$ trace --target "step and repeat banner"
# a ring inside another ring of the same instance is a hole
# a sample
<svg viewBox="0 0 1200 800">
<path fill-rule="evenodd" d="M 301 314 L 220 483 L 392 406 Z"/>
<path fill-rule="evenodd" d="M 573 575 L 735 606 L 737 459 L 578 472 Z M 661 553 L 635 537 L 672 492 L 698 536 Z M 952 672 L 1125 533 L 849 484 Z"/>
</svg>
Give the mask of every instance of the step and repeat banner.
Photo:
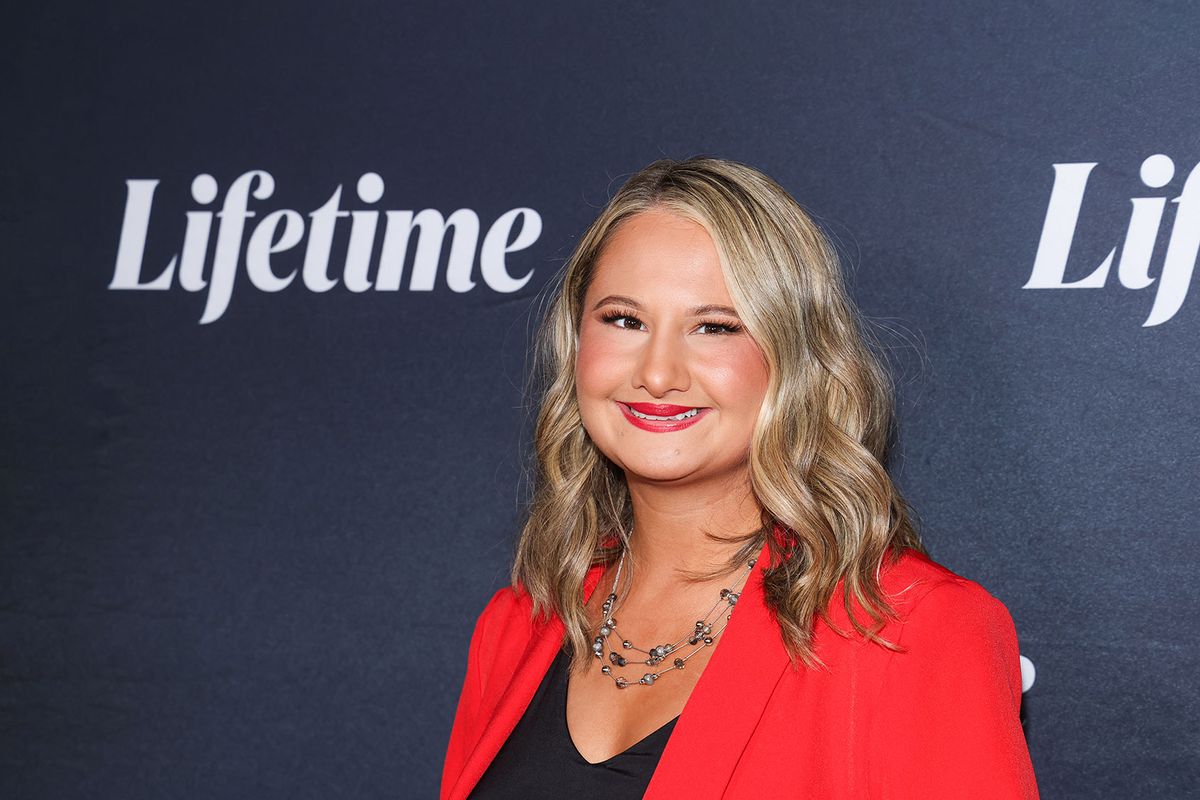
<svg viewBox="0 0 1200 800">
<path fill-rule="evenodd" d="M 551 282 L 582 231 L 625 177 L 656 158 L 707 154 L 744 161 L 772 175 L 799 199 L 838 244 L 854 295 L 884 345 L 898 388 L 899 438 L 888 468 L 913 504 L 932 555 L 1004 601 L 1018 626 L 1025 686 L 1022 720 L 1044 798 L 1183 798 L 1200 786 L 1196 523 L 1200 515 L 1200 293 L 1194 288 L 1200 235 L 1200 7 L 1193 3 L 967 3 L 245 4 L 34 4 L 10 13 L 3 35 L 4 82 L 2 528 L 0 544 L 0 793 L 4 798 L 433 798 L 476 614 L 505 579 L 525 498 L 531 399 L 525 395 L 528 346 Z"/>
</svg>

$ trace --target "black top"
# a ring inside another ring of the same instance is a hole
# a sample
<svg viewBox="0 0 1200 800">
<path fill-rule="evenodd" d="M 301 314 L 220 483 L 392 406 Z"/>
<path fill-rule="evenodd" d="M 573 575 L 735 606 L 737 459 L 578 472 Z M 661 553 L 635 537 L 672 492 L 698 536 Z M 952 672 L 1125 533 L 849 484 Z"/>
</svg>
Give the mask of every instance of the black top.
<svg viewBox="0 0 1200 800">
<path fill-rule="evenodd" d="M 618 800 L 643 796 L 678 718 L 673 719 L 626 750 L 603 762 L 591 764 L 579 753 L 569 735 L 566 720 L 566 705 L 570 658 L 561 648 L 524 714 L 470 796 L 471 800 L 556 800 L 560 798 Z M 654 691 L 648 687 L 635 686 L 621 691 Z"/>
</svg>

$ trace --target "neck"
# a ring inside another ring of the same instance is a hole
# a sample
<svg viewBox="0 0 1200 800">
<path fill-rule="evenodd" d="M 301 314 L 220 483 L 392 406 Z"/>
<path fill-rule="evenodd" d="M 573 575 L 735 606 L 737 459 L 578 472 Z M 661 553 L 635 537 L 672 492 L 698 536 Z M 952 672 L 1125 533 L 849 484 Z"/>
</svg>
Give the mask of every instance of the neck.
<svg viewBox="0 0 1200 800">
<path fill-rule="evenodd" d="M 708 573 L 726 564 L 745 542 L 713 540 L 705 536 L 706 532 L 725 537 L 749 534 L 761 527 L 761 510 L 750 489 L 748 475 L 742 475 L 732 480 L 726 479 L 708 484 L 673 486 L 640 481 L 629 481 L 634 520 L 630 558 L 637 572 L 637 581 L 640 591 L 653 594 L 681 585 L 687 573 Z"/>
</svg>

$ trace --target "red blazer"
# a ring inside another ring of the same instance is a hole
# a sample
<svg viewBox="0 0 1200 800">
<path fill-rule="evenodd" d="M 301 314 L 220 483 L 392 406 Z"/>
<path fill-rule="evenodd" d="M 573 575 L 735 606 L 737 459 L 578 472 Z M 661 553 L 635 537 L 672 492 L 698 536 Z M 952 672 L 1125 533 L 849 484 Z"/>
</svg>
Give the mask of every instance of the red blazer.
<svg viewBox="0 0 1200 800">
<path fill-rule="evenodd" d="M 881 583 L 901 617 L 881 633 L 906 651 L 895 654 L 856 635 L 846 639 L 818 621 L 813 645 L 826 667 L 793 669 L 764 599 L 760 575 L 770 556 L 765 545 L 712 656 L 680 715 L 644 797 L 660 800 L 811 798 L 893 798 L 973 800 L 984 798 L 1038 798 L 1037 787 L 1019 717 L 1021 680 L 1016 632 L 1007 609 L 978 585 L 911 551 L 881 572 Z M 479 618 L 469 647 L 468 668 L 444 764 L 440 797 L 444 800 L 465 800 L 523 714 L 563 641 L 561 620 L 532 624 L 530 596 L 505 588 L 496 593 Z M 833 623 L 851 632 L 839 585 L 831 604 Z M 585 597 L 591 594 L 603 570 L 594 566 L 585 582 Z"/>
</svg>

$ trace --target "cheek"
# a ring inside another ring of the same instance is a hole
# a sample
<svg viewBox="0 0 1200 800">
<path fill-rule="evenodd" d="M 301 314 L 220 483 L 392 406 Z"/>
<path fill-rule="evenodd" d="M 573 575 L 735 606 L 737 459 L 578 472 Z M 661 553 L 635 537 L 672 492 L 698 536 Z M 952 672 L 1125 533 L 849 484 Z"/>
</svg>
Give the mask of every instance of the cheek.
<svg viewBox="0 0 1200 800">
<path fill-rule="evenodd" d="M 769 366 L 760 350 L 755 346 L 746 355 L 744 360 L 745 370 L 744 380 L 748 391 L 756 400 L 756 406 L 760 405 L 766 393 L 770 378 Z"/>
<path fill-rule="evenodd" d="M 756 418 L 769 383 L 769 369 L 761 352 L 751 340 L 743 340 L 728 351 L 720 361 L 712 364 L 713 374 L 717 376 L 716 384 L 723 388 L 724 402 L 751 418 Z"/>
<path fill-rule="evenodd" d="M 598 394 L 606 394 L 610 391 L 615 371 L 615 361 L 613 349 L 605 340 L 603 336 L 598 336 L 586 326 L 580 335 L 575 373 L 577 392 L 581 405 Z"/>
</svg>

